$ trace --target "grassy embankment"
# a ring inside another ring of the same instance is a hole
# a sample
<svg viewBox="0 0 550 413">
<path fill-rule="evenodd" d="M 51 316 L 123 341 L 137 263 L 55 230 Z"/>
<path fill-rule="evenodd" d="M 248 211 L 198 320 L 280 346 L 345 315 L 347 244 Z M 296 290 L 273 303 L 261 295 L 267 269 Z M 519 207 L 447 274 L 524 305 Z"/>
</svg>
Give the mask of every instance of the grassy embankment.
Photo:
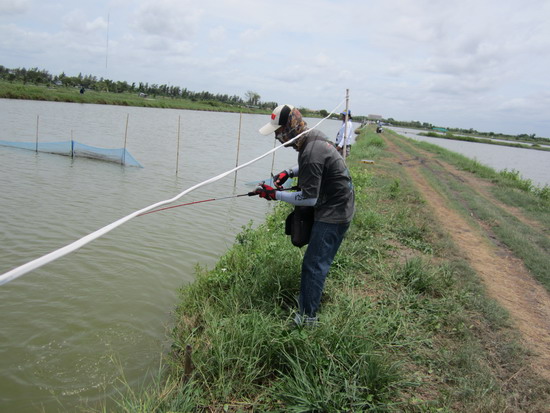
<svg viewBox="0 0 550 413">
<path fill-rule="evenodd" d="M 550 151 L 550 147 L 546 146 L 542 146 L 537 143 L 526 144 L 528 143 L 504 142 L 488 138 L 479 138 L 464 136 L 455 135 L 449 132 L 442 134 L 434 132 L 423 132 L 418 135 L 424 136 L 445 139 L 464 141 L 478 143 L 482 143 L 495 145 L 504 146 L 527 149 L 531 149 L 545 151 Z"/>
<path fill-rule="evenodd" d="M 155 386 L 140 392 L 128 392 L 118 402 L 120 410 L 134 412 L 171 411 L 363 411 L 447 412 L 544 411 L 550 399 L 550 389 L 525 367 L 526 352 L 518 345 L 516 332 L 510 326 L 506 313 L 492 300 L 487 297 L 477 276 L 458 252 L 443 228 L 434 222 L 423 200 L 414 190 L 404 169 L 389 160 L 384 141 L 368 128 L 362 132 L 349 160 L 357 194 L 357 214 L 328 277 L 318 327 L 313 329 L 293 329 L 288 327 L 295 297 L 298 293 L 300 266 L 303 251 L 292 246 L 284 234 L 283 221 L 290 208 L 284 204 L 278 204 L 273 214 L 256 231 L 246 227 L 237 237 L 234 247 L 224 255 L 212 270 L 198 268 L 196 282 L 181 289 L 181 303 L 177 309 L 173 351 Z M 526 192 L 525 207 L 539 203 L 540 198 Z M 185 367 L 187 345 L 191 346 L 193 370 Z M 503 197 L 511 191 L 504 176 L 501 185 Z M 376 165 L 362 164 L 360 159 L 375 159 Z"/>
<path fill-rule="evenodd" d="M 160 108 L 236 112 L 261 113 L 268 113 L 268 111 L 257 109 L 240 107 L 226 104 L 216 101 L 194 101 L 189 99 L 161 97 L 151 97 L 143 98 L 134 93 L 123 93 L 101 92 L 90 90 L 86 90 L 85 94 L 80 93 L 78 88 L 68 87 L 63 87 L 49 88 L 45 86 L 28 85 L 0 81 L 0 98 L 49 101 L 78 103 L 99 104 Z"/>
<path fill-rule="evenodd" d="M 399 139 L 395 141 L 401 149 L 413 156 L 421 156 L 415 147 L 426 150 L 438 156 L 462 170 L 468 171 L 493 183 L 492 192 L 493 196 L 504 204 L 519 210 L 529 219 L 540 224 L 536 230 L 525 224 L 501 208 L 487 202 L 485 198 L 479 197 L 471 187 L 457 180 L 434 169 L 430 179 L 433 185 L 445 194 L 447 198 L 453 201 L 455 209 L 461 210 L 465 215 L 473 215 L 490 227 L 500 242 L 507 246 L 517 257 L 521 258 L 534 277 L 550 291 L 550 240 L 547 235 L 550 227 L 550 187 L 546 185 L 542 187 L 534 185 L 530 179 L 521 179 L 517 171 L 505 171 L 498 172 L 481 164 L 477 161 L 429 143 L 421 142 L 412 146 Z"/>
</svg>

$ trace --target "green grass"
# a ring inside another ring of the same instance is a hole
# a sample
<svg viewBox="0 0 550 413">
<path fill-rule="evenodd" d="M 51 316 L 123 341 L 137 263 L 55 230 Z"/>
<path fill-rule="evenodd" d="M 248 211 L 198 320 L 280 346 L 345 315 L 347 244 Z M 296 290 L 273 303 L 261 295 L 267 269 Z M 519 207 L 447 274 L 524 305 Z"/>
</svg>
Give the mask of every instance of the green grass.
<svg viewBox="0 0 550 413">
<path fill-rule="evenodd" d="M 117 400 L 118 410 L 132 412 L 212 411 L 249 412 L 255 411 L 328 412 L 356 411 L 401 412 L 445 412 L 544 411 L 550 399 L 550 388 L 525 367 L 525 352 L 518 344 L 515 330 L 510 327 L 506 313 L 492 300 L 487 298 L 477 276 L 460 257 L 448 236 L 434 222 L 403 170 L 388 161 L 383 141 L 368 127 L 361 134 L 348 160 L 357 193 L 357 213 L 327 279 L 318 328 L 289 328 L 299 288 L 300 268 L 303 250 L 293 247 L 284 232 L 284 219 L 290 208 L 285 204 L 279 204 L 272 215 L 256 229 L 246 228 L 237 236 L 235 244 L 212 269 L 197 268 L 196 282 L 181 288 L 181 302 L 177 309 L 172 348 L 161 375 L 149 388 L 138 392 L 130 390 Z M 191 345 L 193 369 L 188 377 L 185 371 L 185 348 Z M 364 158 L 377 160 L 375 166 L 359 163 Z"/>
<path fill-rule="evenodd" d="M 538 279 L 550 292 L 550 245 L 550 240 L 544 228 L 550 228 L 550 226 L 542 224 L 537 228 L 527 225 L 501 208 L 487 203 L 484 199 L 480 199 L 469 187 L 447 176 L 433 181 L 434 185 L 438 186 L 443 191 L 455 202 L 456 207 L 462 210 L 467 215 L 473 214 L 478 219 L 485 223 L 487 227 L 491 230 L 501 243 L 505 244 L 517 257 L 521 258 L 533 276 Z M 549 220 L 547 212 L 545 222 Z M 536 199 L 531 202 L 538 203 Z"/>
<path fill-rule="evenodd" d="M 519 174 L 506 171 L 499 173 L 488 167 L 481 165 L 477 162 L 434 146 L 430 144 L 408 145 L 395 141 L 398 145 L 412 156 L 422 156 L 414 147 L 421 147 L 438 154 L 439 158 L 453 164 L 462 169 L 479 175 L 496 183 L 492 192 L 494 196 L 505 204 L 520 209 L 528 218 L 539 223 L 535 228 L 522 222 L 502 208 L 487 202 L 485 198 L 480 197 L 471 187 L 456 179 L 451 175 L 442 173 L 436 165 L 430 166 L 431 170 L 424 169 L 428 178 L 432 177 L 431 181 L 433 185 L 446 194 L 448 198 L 454 201 L 455 208 L 462 211 L 466 217 L 472 215 L 486 224 L 501 243 L 507 246 L 517 257 L 521 258 L 534 277 L 538 280 L 550 291 L 550 240 L 547 233 L 550 226 L 550 200 L 541 193 L 542 189 L 533 187 L 531 181 L 520 179 Z"/>
</svg>

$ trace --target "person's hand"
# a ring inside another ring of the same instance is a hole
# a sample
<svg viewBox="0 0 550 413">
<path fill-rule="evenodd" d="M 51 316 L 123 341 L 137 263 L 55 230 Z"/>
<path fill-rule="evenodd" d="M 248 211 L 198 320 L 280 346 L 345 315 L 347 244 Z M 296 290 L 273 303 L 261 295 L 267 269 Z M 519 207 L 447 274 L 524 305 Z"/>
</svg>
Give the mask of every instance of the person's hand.
<svg viewBox="0 0 550 413">
<path fill-rule="evenodd" d="M 282 188 L 284 183 L 288 180 L 289 176 L 289 171 L 285 170 L 272 177 L 273 178 L 273 182 L 275 186 L 279 189 L 281 189 Z"/>
<path fill-rule="evenodd" d="M 261 198 L 263 198 L 269 201 L 274 200 L 276 200 L 275 193 L 275 189 L 270 186 L 263 184 L 259 185 L 253 193 L 253 194 L 257 194 Z"/>
</svg>

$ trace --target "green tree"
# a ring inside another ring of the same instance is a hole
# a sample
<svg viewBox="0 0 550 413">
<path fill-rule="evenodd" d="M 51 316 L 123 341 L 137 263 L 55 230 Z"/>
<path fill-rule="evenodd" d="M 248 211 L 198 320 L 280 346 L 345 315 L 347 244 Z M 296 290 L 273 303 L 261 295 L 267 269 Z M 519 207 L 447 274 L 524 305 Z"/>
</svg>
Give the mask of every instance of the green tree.
<svg viewBox="0 0 550 413">
<path fill-rule="evenodd" d="M 254 106 L 258 106 L 259 104 L 260 98 L 261 98 L 259 94 L 253 91 L 247 91 L 245 95 L 245 96 L 247 99 L 247 103 Z"/>
</svg>

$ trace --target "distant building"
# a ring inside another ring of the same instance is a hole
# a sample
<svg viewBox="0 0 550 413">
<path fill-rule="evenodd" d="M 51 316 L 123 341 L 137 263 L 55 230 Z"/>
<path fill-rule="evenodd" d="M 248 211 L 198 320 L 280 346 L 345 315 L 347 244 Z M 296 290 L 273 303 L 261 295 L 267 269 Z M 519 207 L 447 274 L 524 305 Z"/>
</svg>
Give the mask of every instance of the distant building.
<svg viewBox="0 0 550 413">
<path fill-rule="evenodd" d="M 380 115 L 373 114 L 369 114 L 367 117 L 368 120 L 380 120 L 384 118 Z"/>
</svg>

